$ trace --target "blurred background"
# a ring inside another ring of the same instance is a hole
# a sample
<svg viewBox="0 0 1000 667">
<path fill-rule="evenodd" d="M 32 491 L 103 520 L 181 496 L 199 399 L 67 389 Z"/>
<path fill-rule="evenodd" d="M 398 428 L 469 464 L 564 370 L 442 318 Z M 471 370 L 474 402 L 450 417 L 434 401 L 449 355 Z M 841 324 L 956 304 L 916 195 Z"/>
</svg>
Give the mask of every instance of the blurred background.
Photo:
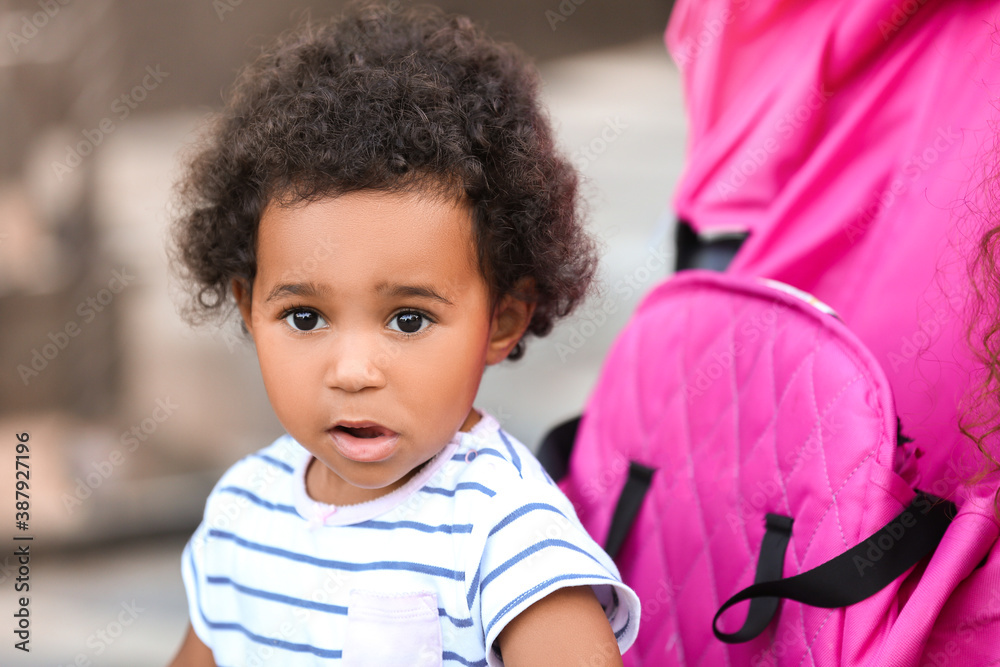
<svg viewBox="0 0 1000 667">
<path fill-rule="evenodd" d="M 180 550 L 200 519 L 206 495 L 226 467 L 283 432 L 266 401 L 253 349 L 235 327 L 192 329 L 177 316 L 177 288 L 169 279 L 163 245 L 180 156 L 243 64 L 274 36 L 308 14 L 317 19 L 337 12 L 340 1 L 206 0 L 131 2 L 108 0 L 21 0 L 0 2 L 0 435 L 7 462 L 1 466 L 0 592 L 0 665 L 165 665 L 178 646 L 188 621 L 180 570 Z M 583 174 L 590 229 L 602 240 L 601 295 L 557 327 L 547 339 L 531 341 L 524 360 L 487 369 L 476 405 L 496 416 L 506 429 L 534 449 L 547 429 L 581 411 L 607 350 L 642 296 L 673 269 L 673 216 L 669 203 L 683 160 L 685 132 L 679 77 L 661 41 L 672 8 L 668 0 L 512 0 L 505 3 L 455 0 L 436 4 L 473 17 L 495 36 L 516 43 L 537 61 L 558 141 Z M 30 575 L 31 653 L 14 651 L 11 631 L 15 600 L 15 536 L 32 536 Z M 26 531 L 14 527 L 14 434 L 30 433 L 30 517 Z"/>
</svg>

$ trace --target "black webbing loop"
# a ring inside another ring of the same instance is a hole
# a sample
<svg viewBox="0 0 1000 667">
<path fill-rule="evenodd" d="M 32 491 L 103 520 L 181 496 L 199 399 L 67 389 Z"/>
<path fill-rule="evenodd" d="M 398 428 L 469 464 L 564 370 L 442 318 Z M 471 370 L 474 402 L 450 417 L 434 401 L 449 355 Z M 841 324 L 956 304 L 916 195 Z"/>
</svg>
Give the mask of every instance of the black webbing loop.
<svg viewBox="0 0 1000 667">
<path fill-rule="evenodd" d="M 765 519 L 766 530 L 762 542 L 755 578 L 755 584 L 778 580 L 782 578 L 784 558 L 791 535 L 793 521 L 790 517 L 768 513 Z M 729 643 L 738 643 L 748 641 L 762 633 L 776 613 L 780 602 L 779 597 L 753 597 L 750 602 L 746 620 L 741 628 L 734 633 L 721 633 L 715 628 L 715 633 L 718 638 Z M 720 613 L 731 603 L 727 602 L 716 616 L 716 621 Z"/>
<path fill-rule="evenodd" d="M 851 549 L 816 567 L 787 579 L 757 582 L 729 598 L 717 612 L 713 621 L 713 630 L 717 638 L 726 643 L 739 643 L 755 638 L 765 629 L 766 623 L 753 634 L 743 633 L 751 619 L 736 633 L 727 634 L 719 631 L 717 625 L 721 614 L 740 601 L 764 598 L 783 598 L 822 608 L 846 607 L 866 599 L 881 590 L 934 550 L 942 538 L 956 510 L 955 505 L 918 491 L 915 499 L 899 514 L 874 534 Z M 761 560 L 766 548 L 762 545 Z"/>
<path fill-rule="evenodd" d="M 619 497 L 612 519 L 604 549 L 611 557 L 615 558 L 631 528 L 651 483 L 651 479 L 655 469 L 631 461 L 629 466 L 628 477 Z"/>
</svg>

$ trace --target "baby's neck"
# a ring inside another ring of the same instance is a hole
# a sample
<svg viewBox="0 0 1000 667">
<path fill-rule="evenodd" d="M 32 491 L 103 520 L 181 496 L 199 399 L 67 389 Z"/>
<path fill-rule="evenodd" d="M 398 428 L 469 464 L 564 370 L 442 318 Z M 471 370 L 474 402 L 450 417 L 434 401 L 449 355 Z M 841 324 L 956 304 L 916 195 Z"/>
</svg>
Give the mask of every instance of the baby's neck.
<svg viewBox="0 0 1000 667">
<path fill-rule="evenodd" d="M 473 408 L 472 408 L 463 424 L 458 431 L 465 432 L 469 432 L 481 419 L 481 415 Z"/>
</svg>

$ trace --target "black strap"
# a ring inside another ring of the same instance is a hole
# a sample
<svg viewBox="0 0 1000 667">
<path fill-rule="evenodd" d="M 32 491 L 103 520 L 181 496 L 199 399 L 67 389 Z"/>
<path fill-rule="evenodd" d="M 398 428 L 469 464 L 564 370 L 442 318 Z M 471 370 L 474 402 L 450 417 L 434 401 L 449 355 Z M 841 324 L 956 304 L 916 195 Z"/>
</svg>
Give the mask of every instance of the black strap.
<svg viewBox="0 0 1000 667">
<path fill-rule="evenodd" d="M 790 540 L 793 521 L 790 517 L 768 513 L 765 518 L 766 529 L 762 544 L 754 582 L 768 582 L 781 579 L 785 554 Z M 735 633 L 725 634 L 715 630 L 717 637 L 730 643 L 738 643 L 748 641 L 761 634 L 770 622 L 777 611 L 780 601 L 780 597 L 752 597 L 746 620 L 741 628 Z M 716 621 L 723 610 L 728 607 L 724 606 L 716 616 Z"/>
<path fill-rule="evenodd" d="M 688 269 L 707 269 L 721 272 L 725 271 L 749 235 L 749 231 L 729 232 L 708 237 L 700 234 L 686 221 L 678 218 L 675 228 L 675 271 L 679 272 Z"/>
<path fill-rule="evenodd" d="M 810 570 L 786 579 L 780 579 L 781 563 L 777 567 L 778 579 L 761 580 L 761 563 L 766 559 L 773 560 L 774 546 L 768 547 L 769 532 L 765 534 L 755 583 L 732 596 L 720 607 L 713 621 L 713 631 L 718 639 L 727 643 L 740 643 L 754 638 L 763 631 L 774 612 L 761 624 L 762 616 L 751 618 L 756 599 L 774 599 L 775 610 L 780 597 L 817 607 L 832 608 L 848 606 L 872 596 L 900 576 L 936 548 L 956 511 L 955 504 L 918 491 L 916 498 L 898 515 L 870 537 L 844 553 Z M 734 633 L 721 633 L 718 628 L 719 617 L 733 605 L 748 599 L 752 601 L 747 620 L 742 628 Z M 766 567 L 773 574 L 773 563 Z"/>
<path fill-rule="evenodd" d="M 632 461 L 629 466 L 628 477 L 619 497 L 612 519 L 604 549 L 611 557 L 615 558 L 633 524 L 650 485 L 654 469 Z"/>
<path fill-rule="evenodd" d="M 570 459 L 582 416 L 578 415 L 555 426 L 545 435 L 536 452 L 536 457 L 550 477 L 558 483 L 567 473 Z"/>
</svg>

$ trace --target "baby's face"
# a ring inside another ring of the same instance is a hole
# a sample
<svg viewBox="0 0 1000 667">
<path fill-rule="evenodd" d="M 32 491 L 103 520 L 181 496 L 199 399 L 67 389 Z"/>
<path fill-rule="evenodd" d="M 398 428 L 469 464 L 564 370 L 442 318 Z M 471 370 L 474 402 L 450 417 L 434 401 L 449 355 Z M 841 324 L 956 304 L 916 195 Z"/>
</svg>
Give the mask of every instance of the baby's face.
<svg viewBox="0 0 1000 667">
<path fill-rule="evenodd" d="M 349 504 L 376 498 L 404 484 L 414 470 L 442 449 L 458 429 L 466 430 L 479 419 L 472 406 L 486 364 L 503 360 L 510 347 L 498 340 L 496 322 L 488 310 L 488 288 L 475 263 L 471 212 L 465 205 L 412 193 L 397 194 L 363 191 L 287 208 L 268 206 L 259 225 L 256 274 L 250 300 L 237 290 L 242 314 L 253 337 L 270 403 L 287 431 L 316 457 L 307 474 L 307 489 L 313 498 L 335 504 Z M 381 429 L 354 432 L 336 426 L 340 422 L 375 422 Z"/>
</svg>

